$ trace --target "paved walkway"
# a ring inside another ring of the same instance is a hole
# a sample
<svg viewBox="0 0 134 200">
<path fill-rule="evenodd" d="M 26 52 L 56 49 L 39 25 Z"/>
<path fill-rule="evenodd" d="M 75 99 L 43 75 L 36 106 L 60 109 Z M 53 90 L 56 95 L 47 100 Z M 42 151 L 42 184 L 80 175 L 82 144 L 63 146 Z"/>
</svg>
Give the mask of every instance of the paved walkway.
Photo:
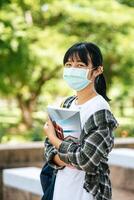
<svg viewBox="0 0 134 200">
<path fill-rule="evenodd" d="M 130 191 L 120 190 L 122 189 L 117 189 L 113 188 L 113 200 L 134 200 L 134 193 Z"/>
</svg>

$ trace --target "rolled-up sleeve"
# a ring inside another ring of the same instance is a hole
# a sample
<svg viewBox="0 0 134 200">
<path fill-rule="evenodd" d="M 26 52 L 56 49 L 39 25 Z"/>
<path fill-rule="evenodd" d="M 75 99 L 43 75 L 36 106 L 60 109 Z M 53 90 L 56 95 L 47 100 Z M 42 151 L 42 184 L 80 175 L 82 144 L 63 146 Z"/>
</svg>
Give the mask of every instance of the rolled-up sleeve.
<svg viewBox="0 0 134 200">
<path fill-rule="evenodd" d="M 55 169 L 62 169 L 65 168 L 58 165 L 53 161 L 54 157 L 58 152 L 56 148 L 51 144 L 48 138 L 46 138 L 44 144 L 45 148 L 44 149 L 44 154 L 45 158 L 49 165 Z"/>
<path fill-rule="evenodd" d="M 89 119 L 85 125 L 84 130 L 85 133 L 81 133 L 85 135 L 85 137 L 78 143 L 66 141 L 63 141 L 60 146 L 58 150 L 58 152 L 60 159 L 69 164 L 71 164 L 77 168 L 87 172 L 94 173 L 102 158 L 106 158 L 108 154 L 111 150 L 113 146 L 114 142 L 113 133 L 112 135 L 113 128 L 117 127 L 117 122 L 113 116 L 111 115 L 110 111 L 106 111 L 104 110 L 100 112 L 99 111 Z M 92 126 L 92 131 L 91 129 Z"/>
</svg>

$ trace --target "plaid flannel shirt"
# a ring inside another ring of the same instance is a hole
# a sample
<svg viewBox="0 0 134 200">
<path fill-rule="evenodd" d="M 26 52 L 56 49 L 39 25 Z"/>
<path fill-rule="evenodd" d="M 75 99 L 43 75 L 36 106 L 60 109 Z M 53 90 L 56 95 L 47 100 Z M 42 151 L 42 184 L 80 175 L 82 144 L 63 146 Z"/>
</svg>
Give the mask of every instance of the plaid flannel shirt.
<svg viewBox="0 0 134 200">
<path fill-rule="evenodd" d="M 114 144 L 114 137 L 112 133 L 113 131 L 118 125 L 117 121 L 113 115 L 109 110 L 103 109 L 96 112 L 89 117 L 84 126 L 82 132 L 80 136 L 79 143 L 74 141 L 67 140 L 65 139 L 61 144 L 58 150 L 53 146 L 49 143 L 48 137 L 45 141 L 45 153 L 46 159 L 50 165 L 56 169 L 61 169 L 64 167 L 60 167 L 53 163 L 53 159 L 54 155 L 58 154 L 61 160 L 68 164 L 74 165 L 77 169 L 82 170 L 86 172 L 85 179 L 83 187 L 94 196 L 94 200 L 112 200 L 112 192 L 111 183 L 109 177 L 109 172 L 110 174 L 108 163 L 107 165 L 108 157 L 107 159 L 109 153 L 112 149 Z M 75 96 L 67 98 L 62 106 L 68 108 L 71 104 L 75 97 Z"/>
</svg>

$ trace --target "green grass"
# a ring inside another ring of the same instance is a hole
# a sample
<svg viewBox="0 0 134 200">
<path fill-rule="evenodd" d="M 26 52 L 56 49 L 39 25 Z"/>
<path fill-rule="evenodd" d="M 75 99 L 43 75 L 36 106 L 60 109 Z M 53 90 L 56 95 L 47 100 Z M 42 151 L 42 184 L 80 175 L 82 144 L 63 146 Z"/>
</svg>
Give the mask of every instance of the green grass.
<svg viewBox="0 0 134 200">
<path fill-rule="evenodd" d="M 24 126 L 20 124 L 20 114 L 18 111 L 18 109 L 14 109 L 10 110 L 2 108 L 0 111 L 0 143 L 8 143 L 6 142 L 15 143 L 19 142 L 36 141 L 40 141 L 44 140 L 45 136 L 43 133 L 43 124 L 45 121 L 46 117 L 44 113 L 45 112 L 39 112 L 33 113 L 34 121 L 34 126 L 32 129 L 28 130 L 23 127 Z M 115 137 L 134 137 L 134 117 L 117 117 L 117 114 L 116 117 L 119 123 L 119 126 L 114 132 Z"/>
<path fill-rule="evenodd" d="M 115 136 L 118 137 L 134 137 L 134 117 L 118 117 L 118 120 L 117 118 L 119 125 L 119 126 L 115 131 Z"/>
<path fill-rule="evenodd" d="M 19 128 L 16 128 L 12 126 L 2 127 L 0 123 L 0 143 L 15 143 L 19 142 L 36 141 L 43 141 L 45 136 L 44 137 L 43 130 L 42 126 L 39 126 L 39 125 L 29 130 L 20 131 Z"/>
</svg>

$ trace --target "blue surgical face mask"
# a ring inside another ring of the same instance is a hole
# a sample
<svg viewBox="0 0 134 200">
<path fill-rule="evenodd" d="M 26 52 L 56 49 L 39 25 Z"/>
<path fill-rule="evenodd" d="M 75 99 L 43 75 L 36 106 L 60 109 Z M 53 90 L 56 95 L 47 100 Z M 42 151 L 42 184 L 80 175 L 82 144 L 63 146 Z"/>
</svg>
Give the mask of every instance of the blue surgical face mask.
<svg viewBox="0 0 134 200">
<path fill-rule="evenodd" d="M 89 69 L 78 68 L 72 67 L 68 67 L 70 68 L 64 68 L 63 77 L 63 78 L 68 84 L 71 88 L 77 91 L 79 91 L 83 89 L 89 84 L 92 82 L 92 81 L 88 79 L 88 77 Z"/>
</svg>

